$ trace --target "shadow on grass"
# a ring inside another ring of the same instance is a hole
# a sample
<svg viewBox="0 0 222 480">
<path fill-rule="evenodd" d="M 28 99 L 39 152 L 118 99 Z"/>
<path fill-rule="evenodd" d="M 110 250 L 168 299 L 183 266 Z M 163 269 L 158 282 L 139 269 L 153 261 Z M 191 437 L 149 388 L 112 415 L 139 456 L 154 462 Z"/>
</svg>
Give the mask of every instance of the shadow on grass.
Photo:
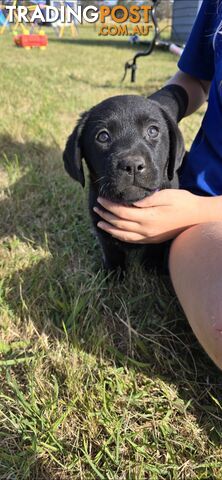
<svg viewBox="0 0 222 480">
<path fill-rule="evenodd" d="M 31 318 L 39 332 L 45 331 L 50 338 L 63 338 L 66 334 L 71 344 L 92 354 L 114 360 L 116 365 L 124 365 L 139 371 L 152 378 L 163 378 L 169 385 L 172 381 L 177 387 L 180 396 L 187 402 L 191 402 L 188 408 L 194 415 L 211 440 L 217 443 L 221 442 L 222 432 L 222 423 L 220 406 L 213 400 L 222 398 L 221 374 L 206 356 L 194 337 L 175 298 L 169 280 L 145 273 L 137 266 L 133 267 L 122 284 L 114 279 L 107 280 L 100 268 L 100 253 L 96 241 L 91 233 L 84 192 L 69 179 L 63 170 L 62 161 L 62 153 L 56 145 L 47 146 L 40 142 L 20 143 L 5 135 L 0 137 L 1 163 L 8 172 L 10 181 L 1 200 L 0 236 L 3 260 L 10 263 L 11 252 L 14 256 L 14 265 L 18 259 L 19 268 L 11 273 L 11 266 L 5 281 L 8 291 L 6 299 L 11 310 L 23 321 Z M 137 287 L 135 293 L 135 277 Z"/>
<path fill-rule="evenodd" d="M 154 80 L 153 82 L 149 81 L 149 84 L 141 86 L 134 83 L 130 83 L 131 73 L 129 70 L 125 82 L 121 82 L 121 77 L 119 81 L 119 87 L 123 88 L 122 94 L 129 94 L 129 91 L 132 91 L 132 94 L 136 94 L 141 95 L 147 97 L 153 93 L 157 88 L 157 84 Z M 72 73 L 68 77 L 75 82 L 89 86 L 97 89 L 101 88 L 106 89 L 112 89 L 116 90 L 117 86 L 116 83 L 112 83 L 108 80 L 107 82 L 103 83 L 99 83 L 85 77 L 80 77 Z M 166 75 L 163 79 L 164 83 L 170 78 Z M 124 71 L 124 64 L 123 66 L 123 73 Z"/>
<path fill-rule="evenodd" d="M 128 41 L 130 40 L 125 40 L 105 39 L 100 38 L 96 39 L 91 38 L 87 39 L 79 38 L 72 39 L 74 38 L 65 38 L 61 39 L 52 37 L 51 39 L 50 37 L 50 42 L 64 43 L 69 44 L 94 47 L 110 47 L 120 49 L 125 49 L 135 51 L 135 54 L 138 50 L 139 49 L 143 51 L 147 48 L 144 46 L 133 45 Z"/>
</svg>

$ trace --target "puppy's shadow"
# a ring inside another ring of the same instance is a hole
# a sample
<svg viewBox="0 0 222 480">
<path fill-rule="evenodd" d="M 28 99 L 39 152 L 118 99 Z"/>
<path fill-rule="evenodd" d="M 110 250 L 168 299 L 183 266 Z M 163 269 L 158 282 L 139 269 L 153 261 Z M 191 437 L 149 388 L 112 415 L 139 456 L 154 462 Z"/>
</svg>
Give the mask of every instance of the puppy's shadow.
<svg viewBox="0 0 222 480">
<path fill-rule="evenodd" d="M 222 396 L 221 375 L 204 353 L 192 333 L 178 304 L 168 279 L 159 279 L 155 274 L 149 275 L 135 265 L 121 284 L 114 279 L 107 279 L 100 268 L 100 253 L 97 243 L 90 230 L 90 224 L 84 192 L 70 180 L 63 170 L 61 149 L 55 146 L 46 146 L 42 143 L 17 143 L 9 136 L 1 136 L 0 141 L 2 156 L 0 167 L 4 165 L 3 171 L 7 171 L 10 179 L 10 187 L 5 187 L 1 200 L 0 234 L 2 259 L 9 263 L 9 273 L 5 280 L 7 290 L 6 299 L 11 310 L 22 319 L 31 318 L 39 332 L 45 331 L 52 339 L 62 337 L 64 323 L 68 332 L 69 342 L 95 355 L 100 355 L 102 350 L 104 355 L 119 364 L 141 371 L 150 378 L 163 378 L 165 382 L 176 384 L 180 396 L 187 403 L 192 399 L 189 410 L 196 418 L 211 440 L 219 442 L 222 435 L 222 423 L 220 407 L 215 403 L 214 398 L 220 400 Z M 16 271 L 10 265 L 13 248 L 17 253 L 20 266 Z"/>
</svg>

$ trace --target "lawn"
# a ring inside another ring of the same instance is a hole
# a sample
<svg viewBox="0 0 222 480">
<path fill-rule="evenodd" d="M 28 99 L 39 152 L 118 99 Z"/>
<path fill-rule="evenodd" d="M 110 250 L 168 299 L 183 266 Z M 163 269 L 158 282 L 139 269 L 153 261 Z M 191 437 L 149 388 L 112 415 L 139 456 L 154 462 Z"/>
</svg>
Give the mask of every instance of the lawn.
<svg viewBox="0 0 222 480">
<path fill-rule="evenodd" d="M 10 33 L 0 37 L 1 61 L 0 78 L 0 207 L 0 326 L 0 480 L 7 480 L 112 480 L 155 480 L 222 479 L 222 375 L 204 353 L 192 333 L 167 278 L 146 272 L 135 262 L 121 285 L 113 279 L 107 279 L 101 268 L 101 252 L 92 232 L 87 207 L 87 192 L 69 178 L 63 169 L 62 153 L 67 136 L 71 131 L 80 113 L 106 97 L 118 94 L 149 94 L 159 87 L 175 72 L 177 58 L 168 52 L 155 51 L 150 58 L 140 59 L 136 84 L 131 84 L 128 77 L 124 84 L 120 83 L 124 62 L 132 57 L 133 49 L 128 41 L 99 37 L 93 28 L 83 27 L 77 40 L 52 38 L 46 51 L 15 49 Z M 198 128 L 203 114 L 202 110 L 181 123 L 188 148 Z"/>
</svg>

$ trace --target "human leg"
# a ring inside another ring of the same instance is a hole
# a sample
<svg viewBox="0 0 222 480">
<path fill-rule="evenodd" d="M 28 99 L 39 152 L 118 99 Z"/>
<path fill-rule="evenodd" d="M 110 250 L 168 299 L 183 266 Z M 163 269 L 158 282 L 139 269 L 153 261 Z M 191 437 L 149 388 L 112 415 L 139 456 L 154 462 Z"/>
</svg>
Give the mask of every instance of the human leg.
<svg viewBox="0 0 222 480">
<path fill-rule="evenodd" d="M 178 298 L 195 335 L 205 350 L 218 367 L 222 370 L 222 222 L 213 222 L 204 224 L 197 225 L 188 229 L 181 234 L 173 241 L 170 252 L 169 263 L 170 274 L 173 285 Z"/>
</svg>

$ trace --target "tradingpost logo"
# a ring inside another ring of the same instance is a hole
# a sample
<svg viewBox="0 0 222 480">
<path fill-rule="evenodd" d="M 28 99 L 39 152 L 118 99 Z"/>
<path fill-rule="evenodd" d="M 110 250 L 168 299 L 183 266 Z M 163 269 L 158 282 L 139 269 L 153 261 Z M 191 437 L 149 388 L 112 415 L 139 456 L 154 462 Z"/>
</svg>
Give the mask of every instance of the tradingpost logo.
<svg viewBox="0 0 222 480">
<path fill-rule="evenodd" d="M 143 35 L 148 35 L 151 26 L 150 21 L 150 15 L 152 7 L 147 5 L 137 6 L 139 5 L 131 5 L 127 8 L 126 6 L 121 5 L 117 5 L 113 7 L 103 6 L 100 7 L 100 15 L 99 20 L 101 24 L 98 34 L 99 35 L 105 36 L 109 35 L 114 36 Z M 113 23 L 109 23 L 110 20 Z"/>
<path fill-rule="evenodd" d="M 78 5 L 76 0 L 69 0 L 69 3 L 56 1 L 51 5 L 36 4 L 34 5 L 17 5 L 14 0 L 11 5 L 5 5 L 4 7 L 8 14 L 6 19 L 10 23 L 16 22 L 21 23 L 43 23 L 52 24 L 56 22 L 63 24 L 68 24 L 99 23 L 98 35 L 106 36 L 111 35 L 111 36 L 144 35 L 148 35 L 151 25 L 150 20 L 150 16 L 152 8 L 150 5 L 137 5 L 133 4 L 127 7 L 123 5 L 108 6 L 103 4 L 101 6 L 89 5 L 86 6 Z"/>
</svg>

